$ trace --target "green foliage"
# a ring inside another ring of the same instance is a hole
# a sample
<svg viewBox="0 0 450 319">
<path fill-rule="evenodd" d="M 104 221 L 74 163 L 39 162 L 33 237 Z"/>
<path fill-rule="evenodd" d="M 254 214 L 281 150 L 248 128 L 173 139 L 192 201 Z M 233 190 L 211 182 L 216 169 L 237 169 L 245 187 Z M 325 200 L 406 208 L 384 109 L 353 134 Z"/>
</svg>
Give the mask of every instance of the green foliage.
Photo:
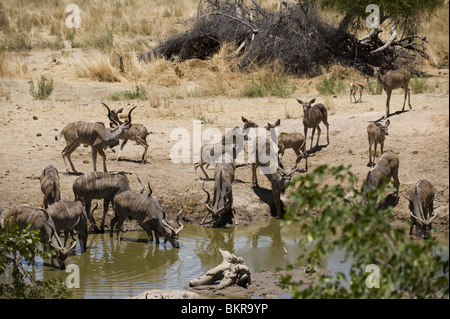
<svg viewBox="0 0 450 319">
<path fill-rule="evenodd" d="M 288 83 L 287 77 L 278 77 L 274 77 L 269 79 L 258 78 L 253 80 L 245 86 L 242 95 L 245 97 L 255 98 L 258 97 L 265 97 L 270 95 L 285 98 L 292 96 L 296 89 L 295 83 Z"/>
<path fill-rule="evenodd" d="M 29 91 L 33 98 L 41 100 L 47 99 L 51 94 L 54 88 L 53 83 L 53 79 L 51 78 L 50 77 L 49 81 L 45 75 L 41 75 L 40 79 L 37 83 L 38 88 L 36 92 L 34 82 L 31 78 L 29 82 L 30 86 Z"/>
<path fill-rule="evenodd" d="M 113 101 L 124 100 L 137 100 L 135 99 L 143 100 L 147 99 L 147 96 L 145 88 L 141 85 L 136 85 L 136 89 L 135 91 L 131 91 L 127 90 L 114 93 L 109 95 L 108 99 Z"/>
<path fill-rule="evenodd" d="M 409 88 L 410 88 L 412 93 L 415 94 L 419 94 L 424 93 L 426 92 L 428 88 L 427 84 L 425 80 L 422 76 L 418 76 L 414 75 L 411 80 L 409 84 Z"/>
<path fill-rule="evenodd" d="M 383 88 L 381 84 L 376 80 L 368 79 L 367 82 L 366 89 L 369 94 L 374 95 L 378 95 L 382 94 Z"/>
<path fill-rule="evenodd" d="M 390 17 L 396 21 L 398 28 L 405 29 L 406 34 L 416 31 L 414 30 L 418 25 L 418 21 L 423 17 L 427 18 L 439 8 L 445 2 L 442 0 L 423 0 L 419 1 L 401 0 L 391 1 L 393 0 L 342 0 L 338 1 L 330 0 L 321 0 L 322 4 L 339 12 L 353 18 L 354 22 L 361 28 L 365 28 L 365 19 L 370 15 L 366 11 L 366 7 L 370 4 L 374 4 L 379 5 L 381 17 L 381 22 L 388 17 Z M 400 30 L 399 35 L 404 31 Z"/>
<path fill-rule="evenodd" d="M 323 164 L 308 174 L 291 181 L 292 192 L 290 198 L 294 204 L 288 207 L 285 217 L 288 223 L 297 220 L 305 221 L 300 229 L 303 243 L 311 248 L 306 256 L 300 256 L 299 259 L 306 259 L 313 267 L 318 267 L 325 256 L 337 249 L 345 250 L 346 254 L 345 258 L 351 260 L 349 280 L 342 272 L 337 273 L 335 279 L 329 274 L 317 275 L 317 281 L 303 289 L 303 282 L 294 282 L 288 276 L 282 281 L 288 285 L 294 298 L 449 298 L 449 261 L 443 257 L 445 248 L 448 257 L 448 248 L 438 247 L 435 240 L 411 240 L 404 230 L 391 227 L 388 221 L 392 208 L 380 209 L 376 201 L 376 196 L 382 196 L 386 191 L 385 187 L 368 194 L 368 203 L 364 206 L 358 199 L 362 194 L 356 176 L 352 174 L 349 167 L 339 166 L 330 168 Z M 380 269 L 379 288 L 368 288 L 366 284 L 369 274 L 366 270 L 367 265 L 377 265 Z M 308 218 L 309 214 L 305 212 L 317 212 L 313 218 Z M 329 180 L 330 176 L 334 178 L 333 185 Z"/>
<path fill-rule="evenodd" d="M 319 93 L 323 95 L 333 95 L 342 94 L 346 92 L 346 87 L 344 81 L 341 79 L 336 79 L 332 77 L 330 78 L 324 77 L 320 82 L 316 84 L 316 88 Z"/>
<path fill-rule="evenodd" d="M 31 298 L 35 299 L 50 298 L 68 298 L 72 296 L 72 293 L 68 291 L 63 280 L 59 278 L 46 281 L 38 281 L 34 280 L 32 272 L 25 269 L 24 263 L 28 264 L 35 265 L 35 257 L 39 255 L 46 257 L 47 255 L 38 250 L 39 240 L 38 232 L 31 230 L 30 226 L 20 232 L 17 225 L 9 226 L 9 222 L 6 220 L 5 227 L 0 229 L 0 275 L 4 275 L 7 269 L 11 274 L 12 279 L 10 283 L 0 283 L 0 296 L 3 298 Z"/>
</svg>

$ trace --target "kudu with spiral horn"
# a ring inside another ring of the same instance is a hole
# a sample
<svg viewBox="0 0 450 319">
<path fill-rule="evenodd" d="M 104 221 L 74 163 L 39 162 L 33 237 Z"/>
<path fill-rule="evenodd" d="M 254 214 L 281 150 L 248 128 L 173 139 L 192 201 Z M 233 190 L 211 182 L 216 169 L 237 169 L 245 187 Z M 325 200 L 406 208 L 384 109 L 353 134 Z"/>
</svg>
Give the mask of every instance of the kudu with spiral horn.
<svg viewBox="0 0 450 319">
<path fill-rule="evenodd" d="M 413 229 L 415 225 L 419 230 L 424 239 L 429 238 L 431 234 L 432 224 L 433 220 L 438 216 L 432 211 L 434 210 L 433 203 L 437 193 L 433 185 L 426 179 L 420 179 L 410 193 L 409 198 L 402 194 L 409 202 L 409 206 L 411 219 L 411 223 L 410 230 L 409 234 L 412 235 Z"/>
<path fill-rule="evenodd" d="M 123 132 L 131 127 L 131 113 L 137 106 L 133 107 L 129 112 L 127 121 L 120 123 L 115 120 L 111 115 L 111 110 L 106 104 L 102 103 L 108 109 L 108 117 L 112 123 L 114 123 L 112 130 L 106 128 L 104 124 L 100 122 L 90 122 L 80 121 L 71 123 L 64 127 L 59 137 L 55 137 L 55 140 L 60 139 L 63 134 L 67 144 L 62 152 L 62 156 L 66 166 L 67 166 L 66 159 L 67 158 L 71 167 L 72 171 L 77 172 L 71 160 L 71 154 L 82 144 L 91 146 L 92 152 L 93 168 L 96 172 L 96 166 L 97 152 L 103 158 L 103 168 L 104 172 L 107 172 L 106 161 L 106 156 L 103 150 L 107 147 L 113 147 L 119 144 L 119 138 Z"/>
</svg>

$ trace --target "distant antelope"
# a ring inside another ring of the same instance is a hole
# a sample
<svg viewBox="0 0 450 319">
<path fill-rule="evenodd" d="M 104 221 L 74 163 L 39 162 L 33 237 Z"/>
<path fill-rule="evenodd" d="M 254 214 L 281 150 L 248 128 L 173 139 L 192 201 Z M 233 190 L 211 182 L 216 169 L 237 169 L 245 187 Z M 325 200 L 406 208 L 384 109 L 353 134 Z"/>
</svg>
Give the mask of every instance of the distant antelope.
<svg viewBox="0 0 450 319">
<path fill-rule="evenodd" d="M 278 153 L 279 167 L 283 168 L 282 164 L 282 160 L 284 153 L 286 149 L 293 149 L 297 156 L 298 162 L 296 162 L 296 167 L 302 158 L 303 157 L 299 157 L 300 154 L 304 154 L 305 160 L 305 171 L 309 170 L 308 169 L 308 157 L 306 153 L 306 140 L 304 136 L 300 133 L 282 133 L 284 132 L 278 134 Z M 266 130 L 269 130 L 276 127 L 280 125 L 281 123 L 280 119 L 273 124 L 267 123 Z"/>
<path fill-rule="evenodd" d="M 308 102 L 304 102 L 298 99 L 296 100 L 303 106 L 304 118 L 303 116 L 304 134 L 306 141 L 307 139 L 307 132 L 308 128 L 312 128 L 311 143 L 310 152 L 312 149 L 313 140 L 316 128 L 318 130 L 318 134 L 317 141 L 315 148 L 317 148 L 319 144 L 320 135 L 321 131 L 319 124 L 323 122 L 327 129 L 327 146 L 329 143 L 329 125 L 327 121 L 327 108 L 321 103 L 315 104 L 314 106 L 310 106 L 315 102 L 315 98 Z"/>
<path fill-rule="evenodd" d="M 145 126 L 141 124 L 133 123 L 129 129 L 123 131 L 119 138 L 124 140 L 120 146 L 119 154 L 116 160 L 119 160 L 121 156 L 123 148 L 129 140 L 135 141 L 139 145 L 145 148 L 142 157 L 142 163 L 146 163 L 147 157 L 147 150 L 149 146 L 146 140 L 147 136 L 150 134 Z M 123 122 L 119 118 L 119 114 L 123 112 L 123 107 L 118 110 L 111 110 L 110 116 L 115 122 L 111 121 L 110 124 L 112 128 L 117 128 L 117 123 L 122 126 Z M 103 102 L 103 104 L 107 107 Z"/>
<path fill-rule="evenodd" d="M 389 182 L 392 177 L 394 182 L 394 186 L 396 189 L 396 202 L 398 202 L 398 197 L 400 184 L 398 176 L 399 162 L 399 158 L 397 154 L 391 151 L 385 153 L 380 157 L 375 166 L 369 171 L 365 180 L 362 186 L 363 196 L 362 203 L 365 204 L 367 203 L 367 195 L 369 191 L 374 190 L 380 187 L 384 182 Z"/>
<path fill-rule="evenodd" d="M 103 123 L 97 122 L 90 122 L 80 121 L 68 124 L 67 126 L 63 128 L 59 137 L 55 136 L 55 140 L 60 139 L 63 134 L 67 144 L 62 153 L 62 157 L 67 167 L 66 156 L 73 171 L 77 172 L 71 160 L 70 156 L 80 144 L 90 145 L 92 150 L 93 169 L 96 171 L 96 166 L 97 152 L 103 158 L 103 170 L 107 172 L 106 163 L 106 156 L 103 150 L 108 146 L 111 147 L 118 145 L 119 138 L 123 132 L 125 130 L 129 129 L 131 125 L 131 114 L 136 106 L 129 111 L 127 121 L 122 124 L 114 120 L 111 116 L 111 112 L 108 106 L 103 103 L 103 104 L 108 110 L 108 117 L 115 127 L 113 130 L 108 130 Z"/>
<path fill-rule="evenodd" d="M 355 103 L 360 102 L 362 102 L 362 95 L 364 88 L 368 81 L 368 79 L 365 75 L 364 78 L 364 82 L 362 83 L 356 81 L 352 82 L 349 84 L 350 90 L 350 102 L 352 102 L 352 96 L 353 96 Z M 359 98 L 360 99 L 356 100 L 356 93 L 359 92 Z"/>
<path fill-rule="evenodd" d="M 41 189 L 44 195 L 43 206 L 46 209 L 51 204 L 60 200 L 60 181 L 58 171 L 53 165 L 48 165 L 42 172 L 40 177 L 40 181 Z"/>
<path fill-rule="evenodd" d="M 371 167 L 374 165 L 377 149 L 377 144 L 380 144 L 380 154 L 384 153 L 383 152 L 385 136 L 389 135 L 388 134 L 388 127 L 390 124 L 390 120 L 387 120 L 384 125 L 376 122 L 372 122 L 368 125 L 367 129 L 369 145 L 369 162 L 367 166 Z M 374 145 L 374 151 L 373 162 L 372 160 L 372 145 Z"/>
<path fill-rule="evenodd" d="M 244 136 L 242 130 L 237 126 L 232 130 L 228 131 L 222 138 L 221 142 L 216 143 L 212 143 L 206 144 L 201 147 L 200 162 L 194 163 L 194 167 L 196 176 L 197 176 L 197 169 L 200 168 L 207 179 L 210 179 L 204 167 L 206 164 L 206 169 L 208 168 L 212 161 L 217 161 L 218 158 L 225 153 L 225 149 L 229 146 L 234 148 L 233 158 L 236 158 L 238 153 L 244 148 L 243 142 Z M 229 143 L 231 145 L 226 145 Z M 214 153 L 217 152 L 218 154 Z"/>
<path fill-rule="evenodd" d="M 410 101 L 410 91 L 408 87 L 411 77 L 411 73 L 405 69 L 391 70 L 384 74 L 380 73 L 384 68 L 384 64 L 380 67 L 376 67 L 371 65 L 367 65 L 372 68 L 374 72 L 374 76 L 376 77 L 378 82 L 383 86 L 383 88 L 387 94 L 385 119 L 387 119 L 389 115 L 391 94 L 394 89 L 402 88 L 404 91 L 404 101 L 402 111 L 402 113 L 405 109 L 406 98 L 408 97 L 408 103 L 410 110 L 412 107 Z"/>
</svg>

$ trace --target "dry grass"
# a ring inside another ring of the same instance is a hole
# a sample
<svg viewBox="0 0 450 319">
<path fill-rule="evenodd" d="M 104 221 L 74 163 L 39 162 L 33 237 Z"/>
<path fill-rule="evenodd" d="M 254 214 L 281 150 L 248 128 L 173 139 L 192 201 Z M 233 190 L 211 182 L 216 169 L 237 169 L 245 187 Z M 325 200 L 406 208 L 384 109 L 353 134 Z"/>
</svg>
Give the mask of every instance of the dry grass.
<svg viewBox="0 0 450 319">
<path fill-rule="evenodd" d="M 22 77 L 28 74 L 28 67 L 19 56 L 12 54 L 8 52 L 0 52 L 0 78 L 5 78 Z"/>
<path fill-rule="evenodd" d="M 99 53 L 95 53 L 87 58 L 87 62 L 78 62 L 76 66 L 76 72 L 77 76 L 84 78 L 88 78 L 92 80 L 103 82 L 119 82 L 121 81 L 117 71 L 111 64 L 108 56 L 104 54 Z"/>
</svg>

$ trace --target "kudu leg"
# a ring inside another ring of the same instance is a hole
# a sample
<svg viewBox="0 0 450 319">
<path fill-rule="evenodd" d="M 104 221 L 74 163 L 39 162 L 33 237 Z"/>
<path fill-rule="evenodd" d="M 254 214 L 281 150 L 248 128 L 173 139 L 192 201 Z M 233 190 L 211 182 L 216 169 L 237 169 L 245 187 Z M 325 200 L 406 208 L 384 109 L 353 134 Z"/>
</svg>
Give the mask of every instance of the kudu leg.
<svg viewBox="0 0 450 319">
<path fill-rule="evenodd" d="M 387 119 L 389 115 L 390 102 L 391 94 L 393 92 L 386 92 L 387 94 L 386 106 L 386 110 L 385 119 Z"/>
<path fill-rule="evenodd" d="M 76 170 L 73 164 L 71 159 L 71 155 L 79 145 L 78 143 L 75 143 L 68 145 L 63 149 L 62 154 L 63 159 L 66 167 L 67 167 L 66 158 L 67 156 L 67 161 L 68 159 L 70 165 L 73 172 L 76 172 Z"/>
<path fill-rule="evenodd" d="M 104 232 L 104 228 L 105 220 L 109 205 L 109 200 L 105 199 L 104 198 L 103 211 L 102 219 L 100 227 L 100 232 L 102 233 Z"/>
<path fill-rule="evenodd" d="M 122 151 L 124 147 L 128 141 L 127 139 L 124 139 L 120 147 L 119 153 L 117 159 L 117 161 L 119 161 L 122 153 Z"/>
</svg>

